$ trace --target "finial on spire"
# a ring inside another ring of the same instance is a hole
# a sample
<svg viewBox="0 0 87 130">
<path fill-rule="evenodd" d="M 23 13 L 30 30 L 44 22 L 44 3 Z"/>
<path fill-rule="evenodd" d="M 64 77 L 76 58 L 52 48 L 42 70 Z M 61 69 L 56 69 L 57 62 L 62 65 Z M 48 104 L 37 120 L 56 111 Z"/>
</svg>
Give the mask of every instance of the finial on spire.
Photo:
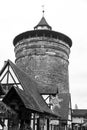
<svg viewBox="0 0 87 130">
<path fill-rule="evenodd" d="M 44 11 L 45 13 L 44 9 L 44 5 L 42 5 L 42 7 L 43 11 L 42 9 L 43 16 L 44 18 Z"/>
</svg>

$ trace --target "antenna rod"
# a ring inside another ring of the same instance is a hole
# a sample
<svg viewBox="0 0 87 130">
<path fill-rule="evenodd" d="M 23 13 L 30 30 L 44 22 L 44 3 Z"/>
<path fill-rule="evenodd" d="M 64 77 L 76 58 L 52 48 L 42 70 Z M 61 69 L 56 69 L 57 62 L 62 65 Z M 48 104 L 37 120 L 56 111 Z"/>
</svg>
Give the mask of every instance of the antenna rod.
<svg viewBox="0 0 87 130">
<path fill-rule="evenodd" d="M 43 16 L 44 18 L 44 11 L 45 13 L 44 9 L 44 5 L 42 5 L 42 10 Z"/>
</svg>

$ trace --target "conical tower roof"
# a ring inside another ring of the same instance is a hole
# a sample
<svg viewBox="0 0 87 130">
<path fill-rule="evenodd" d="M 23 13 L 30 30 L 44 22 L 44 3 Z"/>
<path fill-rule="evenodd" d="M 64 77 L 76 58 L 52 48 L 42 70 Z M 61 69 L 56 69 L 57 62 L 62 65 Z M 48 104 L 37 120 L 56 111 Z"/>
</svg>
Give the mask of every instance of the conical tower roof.
<svg viewBox="0 0 87 130">
<path fill-rule="evenodd" d="M 43 16 L 40 21 L 34 28 L 35 29 L 46 29 L 51 30 L 52 28 L 47 22 L 44 16 Z"/>
</svg>

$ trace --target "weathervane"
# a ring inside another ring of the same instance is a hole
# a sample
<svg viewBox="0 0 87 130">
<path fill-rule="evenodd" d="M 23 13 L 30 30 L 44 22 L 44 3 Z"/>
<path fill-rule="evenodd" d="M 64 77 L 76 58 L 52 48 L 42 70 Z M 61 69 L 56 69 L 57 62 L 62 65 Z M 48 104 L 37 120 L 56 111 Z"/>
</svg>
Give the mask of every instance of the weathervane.
<svg viewBox="0 0 87 130">
<path fill-rule="evenodd" d="M 44 9 L 44 5 L 42 5 L 42 7 L 43 11 L 42 9 L 43 16 L 44 18 L 44 11 L 45 13 Z"/>
</svg>

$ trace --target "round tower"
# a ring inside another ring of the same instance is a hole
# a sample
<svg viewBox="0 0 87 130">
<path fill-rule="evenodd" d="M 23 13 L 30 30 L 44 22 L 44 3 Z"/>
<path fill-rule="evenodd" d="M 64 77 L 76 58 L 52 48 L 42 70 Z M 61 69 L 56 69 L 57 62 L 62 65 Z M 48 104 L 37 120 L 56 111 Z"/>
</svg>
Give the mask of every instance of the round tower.
<svg viewBox="0 0 87 130">
<path fill-rule="evenodd" d="M 15 61 L 17 66 L 21 68 L 24 71 L 39 84 L 40 88 L 42 93 L 46 94 L 48 90 L 50 94 L 50 90 L 56 90 L 60 93 L 65 93 L 69 92 L 69 77 L 68 68 L 69 60 L 68 62 L 70 51 L 70 47 L 72 46 L 72 42 L 70 38 L 67 36 L 63 34 L 52 30 L 52 28 L 47 22 L 44 16 L 43 16 L 40 21 L 34 28 L 34 30 L 29 31 L 22 33 L 15 37 L 13 43 L 15 47 L 15 53 L 16 59 Z M 50 89 L 51 88 L 53 89 Z"/>
</svg>

